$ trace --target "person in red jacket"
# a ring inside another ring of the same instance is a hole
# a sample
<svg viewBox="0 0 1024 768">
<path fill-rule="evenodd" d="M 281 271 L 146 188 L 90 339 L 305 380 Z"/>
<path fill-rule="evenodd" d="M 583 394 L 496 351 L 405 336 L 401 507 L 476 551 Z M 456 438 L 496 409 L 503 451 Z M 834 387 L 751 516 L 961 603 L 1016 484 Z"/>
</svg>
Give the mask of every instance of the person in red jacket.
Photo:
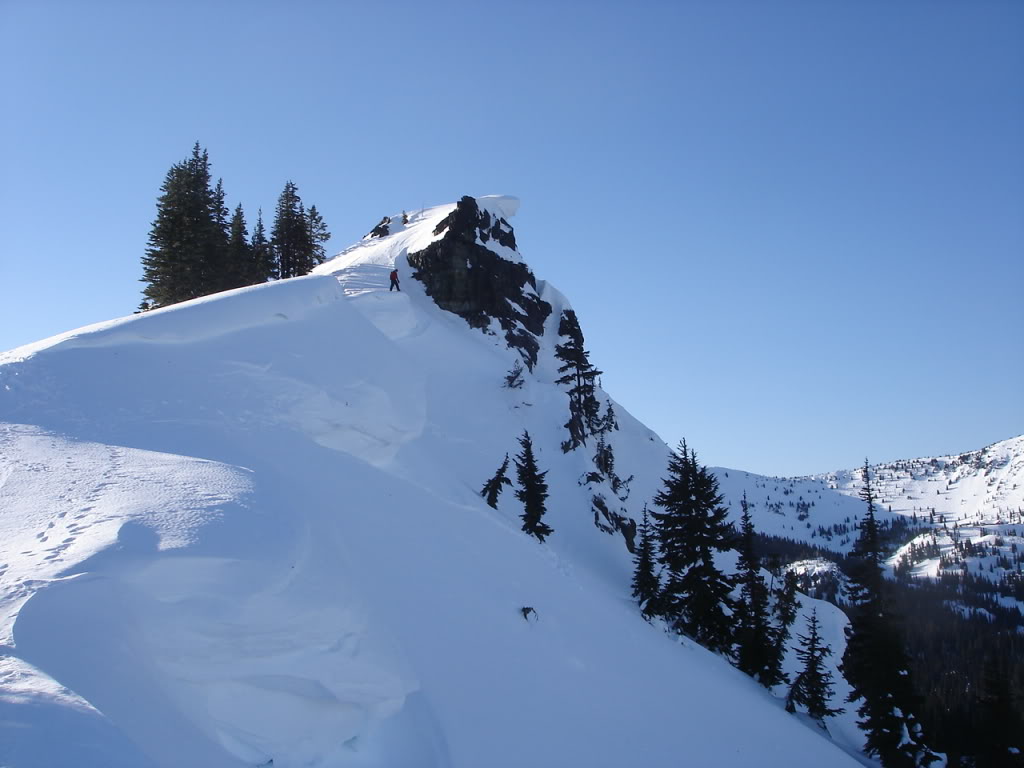
<svg viewBox="0 0 1024 768">
<path fill-rule="evenodd" d="M 398 272 L 395 268 L 390 274 L 390 285 L 389 292 L 396 289 L 400 291 Z"/>
</svg>

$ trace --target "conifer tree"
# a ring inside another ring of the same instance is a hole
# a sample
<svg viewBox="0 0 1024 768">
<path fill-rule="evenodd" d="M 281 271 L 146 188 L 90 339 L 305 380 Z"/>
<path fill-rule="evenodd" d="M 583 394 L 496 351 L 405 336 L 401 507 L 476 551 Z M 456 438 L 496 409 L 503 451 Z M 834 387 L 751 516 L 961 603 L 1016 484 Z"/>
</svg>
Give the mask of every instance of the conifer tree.
<svg viewBox="0 0 1024 768">
<path fill-rule="evenodd" d="M 271 242 L 277 266 L 278 276 L 283 279 L 307 274 L 313 266 L 313 246 L 310 236 L 307 216 L 296 185 L 290 181 L 286 184 L 277 202 L 271 236 Z"/>
<path fill-rule="evenodd" d="M 595 394 L 595 379 L 602 373 L 589 363 L 589 355 L 584 346 L 584 338 L 574 310 L 564 310 L 561 315 L 558 333 L 567 340 L 555 347 L 555 357 L 562 363 L 557 370 L 562 375 L 555 383 L 568 385 L 570 419 L 565 425 L 569 432 L 569 438 L 562 445 L 563 452 L 567 452 L 585 444 L 588 433 L 593 434 L 600 426 L 598 417 L 600 406 Z"/>
<path fill-rule="evenodd" d="M 665 486 L 655 497 L 654 502 L 664 512 L 652 512 L 661 546 L 661 558 L 668 574 L 661 598 L 662 609 L 678 630 L 689 635 L 710 649 L 727 653 L 732 646 L 731 609 L 731 581 L 714 563 L 714 553 L 730 550 L 734 538 L 714 475 L 697 462 L 695 452 L 687 449 L 684 440 L 669 461 L 669 478 L 663 480 Z"/>
<path fill-rule="evenodd" d="M 218 283 L 227 245 L 222 184 L 215 191 L 212 187 L 208 153 L 196 142 L 190 158 L 176 164 L 168 171 L 157 202 L 157 216 L 152 226 L 146 253 L 142 260 L 144 289 L 143 308 L 156 308 L 199 297 L 220 290 Z"/>
<path fill-rule="evenodd" d="M 859 726 L 866 732 L 865 751 L 868 755 L 877 756 L 885 768 L 917 768 L 940 760 L 925 744 L 921 727 L 913 715 L 917 704 L 909 671 L 909 663 L 893 617 L 886 606 L 881 547 L 875 512 L 875 497 L 871 482 L 869 466 L 866 460 L 863 472 L 864 486 L 860 495 L 867 507 L 856 544 L 851 554 L 849 624 L 847 628 L 847 646 L 842 662 L 842 670 L 852 689 L 846 702 L 858 703 Z"/>
<path fill-rule="evenodd" d="M 252 250 L 247 238 L 246 224 L 242 207 L 240 203 L 236 208 L 230 220 L 226 262 L 227 270 L 223 280 L 225 290 L 255 283 L 252 267 Z"/>
<path fill-rule="evenodd" d="M 607 479 L 610 479 L 614 474 L 614 454 L 611 446 L 606 440 L 604 434 L 600 434 L 595 450 L 595 454 L 593 458 L 593 462 L 597 471 Z"/>
<path fill-rule="evenodd" d="M 658 613 L 658 597 L 660 590 L 660 580 L 655 571 L 655 545 L 647 508 L 645 503 L 641 524 L 639 530 L 639 545 L 634 556 L 634 573 L 632 583 L 632 595 L 637 601 L 645 617 L 649 617 Z"/>
<path fill-rule="evenodd" d="M 515 492 L 516 497 L 524 504 L 524 511 L 521 517 L 523 521 L 522 530 L 543 542 L 546 536 L 550 535 L 553 531 L 542 519 L 546 511 L 545 503 L 548 496 L 548 488 L 544 479 L 548 471 L 540 472 L 536 463 L 531 438 L 526 430 L 520 439 L 521 452 L 515 459 L 519 487 Z"/>
<path fill-rule="evenodd" d="M 322 264 L 326 259 L 325 245 L 329 240 L 331 235 L 323 218 L 317 210 L 315 205 L 311 205 L 307 213 L 308 238 L 311 245 L 311 257 L 313 267 Z"/>
<path fill-rule="evenodd" d="M 797 574 L 791 570 L 787 570 L 783 578 L 783 583 L 776 591 L 776 598 L 774 608 L 775 623 L 772 634 L 773 638 L 772 652 L 766 672 L 766 679 L 771 681 L 770 686 L 789 681 L 782 669 L 782 665 L 785 656 L 791 628 L 795 620 L 798 610 L 797 585 Z"/>
<path fill-rule="evenodd" d="M 213 217 L 214 225 L 211 244 L 210 242 L 204 258 L 204 293 L 208 294 L 239 287 L 242 283 L 240 282 L 239 265 L 230 261 L 229 246 L 230 232 L 229 211 L 226 205 L 226 197 L 222 179 L 218 179 L 213 191 Z"/>
<path fill-rule="evenodd" d="M 505 485 L 512 486 L 511 480 L 506 475 L 509 463 L 509 457 L 506 452 L 503 462 L 497 471 L 495 475 L 486 482 L 480 492 L 481 496 L 485 498 L 488 505 L 496 509 L 499 496 Z"/>
<path fill-rule="evenodd" d="M 802 670 L 796 675 L 786 698 L 786 710 L 792 713 L 796 711 L 797 706 L 803 707 L 809 716 L 823 723 L 825 717 L 834 716 L 843 712 L 843 708 L 832 708 L 828 706 L 833 692 L 833 674 L 824 666 L 824 660 L 831 655 L 831 648 L 823 642 L 819 632 L 819 623 L 816 616 L 816 610 L 812 610 L 812 614 L 808 619 L 808 632 L 807 636 L 797 635 L 801 645 L 796 651 L 798 659 L 802 664 Z"/>
<path fill-rule="evenodd" d="M 760 563 L 754 551 L 755 533 L 745 492 L 741 501 L 741 528 L 737 579 L 740 586 L 740 597 L 736 604 L 734 619 L 736 630 L 736 664 L 739 669 L 769 688 L 778 683 L 781 672 L 778 665 L 774 663 L 776 658 L 775 633 L 769 620 L 768 607 L 769 600 L 768 589 L 760 572 Z"/>
<path fill-rule="evenodd" d="M 276 262 L 271 244 L 267 240 L 262 218 L 262 212 L 260 208 L 250 243 L 250 266 L 248 272 L 250 284 L 260 284 L 277 277 Z"/>
</svg>

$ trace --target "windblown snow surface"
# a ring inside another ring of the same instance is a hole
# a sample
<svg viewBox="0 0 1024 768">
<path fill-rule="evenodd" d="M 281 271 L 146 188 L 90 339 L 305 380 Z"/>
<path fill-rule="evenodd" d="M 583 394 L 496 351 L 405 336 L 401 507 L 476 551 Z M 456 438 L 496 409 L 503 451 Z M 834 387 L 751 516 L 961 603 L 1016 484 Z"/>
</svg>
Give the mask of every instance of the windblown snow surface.
<svg viewBox="0 0 1024 768">
<path fill-rule="evenodd" d="M 501 386 L 518 353 L 436 307 L 409 273 L 405 254 L 434 240 L 433 230 L 452 205 L 420 211 L 386 237 L 364 240 L 309 276 L 225 293 L 75 331 L 0 356 L 0 766 L 30 767 L 385 766 L 392 768 L 699 766 L 852 766 L 859 739 L 849 715 L 830 724 L 834 741 L 715 655 L 643 621 L 629 596 L 631 561 L 622 538 L 595 528 L 589 493 L 577 481 L 591 465 L 588 451 L 561 452 L 568 398 L 556 385 L 552 353 L 563 296 L 541 282 L 537 289 L 553 306 L 537 367 L 518 390 Z M 528 428 L 551 489 L 547 519 L 555 533 L 543 544 L 521 532 L 517 502 L 507 490 L 496 512 L 477 493 Z M 636 475 L 627 507 L 634 518 L 659 485 L 668 458 L 665 443 L 619 407 L 620 430 L 612 435 L 619 472 Z M 802 613 L 816 607 L 835 655 L 842 656 L 844 620 L 836 608 L 807 599 Z M 503 217 L 515 212 L 513 198 L 479 199 Z M 404 291 L 388 293 L 387 273 L 397 266 Z"/>
</svg>

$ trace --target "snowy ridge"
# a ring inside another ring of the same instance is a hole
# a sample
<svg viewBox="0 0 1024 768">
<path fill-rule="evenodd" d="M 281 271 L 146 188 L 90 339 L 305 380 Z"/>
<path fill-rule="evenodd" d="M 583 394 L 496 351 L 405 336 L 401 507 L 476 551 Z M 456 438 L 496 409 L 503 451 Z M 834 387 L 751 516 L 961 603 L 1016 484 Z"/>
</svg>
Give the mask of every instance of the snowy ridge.
<svg viewBox="0 0 1024 768">
<path fill-rule="evenodd" d="M 852 484 L 847 492 L 840 492 L 823 479 L 768 477 L 733 469 L 715 468 L 725 502 L 729 506 L 732 519 L 738 523 L 741 497 L 746 493 L 751 516 L 759 533 L 795 540 L 838 553 L 849 552 L 857 537 L 856 523 L 864 513 L 864 503 L 856 496 L 861 486 Z M 883 520 L 895 517 L 884 509 L 878 510 L 878 519 Z"/>
<path fill-rule="evenodd" d="M 871 473 L 881 504 L 898 514 L 923 516 L 930 513 L 972 523 L 994 522 L 1024 508 L 1024 436 L 1018 436 L 977 450 L 955 455 L 911 459 L 872 465 Z M 863 470 L 859 468 L 814 476 L 808 479 L 821 481 L 846 495 L 855 495 L 863 484 Z"/>
<path fill-rule="evenodd" d="M 567 397 L 553 382 L 561 294 L 540 281 L 536 291 L 555 307 L 541 334 L 538 364 L 517 390 L 501 386 L 519 356 L 500 336 L 484 333 L 438 307 L 404 269 L 401 294 L 387 292 L 386 273 L 412 250 L 425 247 L 452 205 L 411 214 L 409 225 L 363 241 L 307 277 L 244 289 L 81 330 L 9 353 L 0 362 L 0 615 L 5 636 L 0 663 L 0 764 L 20 767 L 109 766 L 369 766 L 404 768 L 474 768 L 478 766 L 675 766 L 683 752 L 701 765 L 838 766 L 857 762 L 720 658 L 647 625 L 629 598 L 630 557 L 620 535 L 600 529 L 581 479 L 592 466 L 589 451 L 562 452 Z M 556 532 L 543 545 L 520 532 L 519 505 L 509 492 L 492 511 L 477 493 L 526 427 L 550 485 L 547 520 Z M 669 449 L 648 429 L 617 406 L 620 429 L 611 436 L 622 476 L 635 475 L 624 509 L 634 518 L 659 486 Z M 830 606 L 805 600 L 804 609 L 815 605 L 839 656 L 843 618 Z M 837 722 L 835 737 L 848 749 L 857 749 L 858 735 Z M 510 198 L 493 198 L 485 208 L 511 216 Z"/>
</svg>

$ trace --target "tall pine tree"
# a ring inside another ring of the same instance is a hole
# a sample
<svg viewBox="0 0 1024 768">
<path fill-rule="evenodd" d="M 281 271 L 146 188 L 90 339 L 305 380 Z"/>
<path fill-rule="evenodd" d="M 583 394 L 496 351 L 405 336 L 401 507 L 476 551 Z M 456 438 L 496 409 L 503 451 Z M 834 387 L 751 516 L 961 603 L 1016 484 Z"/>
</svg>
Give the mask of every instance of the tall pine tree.
<svg viewBox="0 0 1024 768">
<path fill-rule="evenodd" d="M 632 583 L 632 595 L 637 601 L 645 617 L 649 617 L 658 613 L 658 597 L 660 590 L 660 580 L 655 571 L 656 556 L 654 539 L 647 508 L 645 503 L 641 524 L 639 528 L 639 543 L 634 556 L 634 571 Z"/>
<path fill-rule="evenodd" d="M 190 158 L 176 164 L 168 171 L 157 202 L 157 216 L 152 226 L 143 265 L 143 309 L 161 307 L 220 291 L 220 274 L 226 255 L 227 244 L 226 215 L 223 205 L 223 187 L 212 188 L 208 153 L 196 142 Z"/>
<path fill-rule="evenodd" d="M 740 595 L 735 607 L 736 664 L 739 669 L 757 680 L 766 687 L 770 688 L 781 681 L 781 671 L 776 650 L 776 634 L 769 620 L 769 599 L 768 588 L 760 572 L 760 562 L 754 550 L 755 532 L 745 492 L 741 501 L 741 528 L 737 577 L 740 588 Z"/>
<path fill-rule="evenodd" d="M 313 267 L 322 264 L 326 259 L 325 245 L 329 240 L 331 235 L 324 220 L 315 205 L 311 205 L 307 213 L 307 226 L 311 248 L 311 256 Z"/>
<path fill-rule="evenodd" d="M 307 216 L 296 185 L 288 180 L 278 200 L 272 229 L 271 243 L 276 261 L 278 276 L 283 279 L 307 274 L 315 266 L 313 258 L 313 247 L 309 230 Z"/>
<path fill-rule="evenodd" d="M 238 204 L 230 220 L 226 264 L 227 271 L 223 280 L 225 289 L 234 288 L 252 284 L 256 282 L 252 273 L 252 249 L 247 237 L 246 225 L 242 206 Z"/>
<path fill-rule="evenodd" d="M 521 517 L 523 521 L 522 530 L 543 542 L 546 536 L 550 535 L 553 531 L 542 519 L 546 511 L 545 503 L 548 496 L 548 487 L 544 479 L 547 473 L 539 471 L 535 458 L 531 438 L 525 430 L 520 440 L 521 452 L 515 459 L 519 487 L 515 492 L 516 498 L 524 504 L 524 511 Z"/>
<path fill-rule="evenodd" d="M 887 608 L 882 566 L 883 556 L 875 512 L 875 495 L 871 483 L 869 464 L 865 461 L 863 472 L 864 487 L 860 494 L 867 508 L 860 525 L 859 537 L 852 552 L 849 577 L 850 623 L 847 629 L 847 646 L 842 662 L 842 670 L 852 689 L 846 701 L 858 703 L 859 725 L 866 734 L 865 751 L 868 755 L 877 756 L 885 768 L 916 768 L 938 762 L 939 758 L 925 744 L 921 728 L 913 714 L 918 704 L 913 688 L 907 656 L 893 616 Z"/>
<path fill-rule="evenodd" d="M 803 707 L 809 716 L 824 724 L 824 718 L 841 714 L 844 710 L 840 708 L 830 708 L 829 704 L 833 691 L 833 674 L 825 667 L 824 660 L 831 655 L 831 649 L 821 638 L 815 609 L 808 619 L 808 632 L 807 636 L 797 635 L 801 645 L 796 651 L 798 659 L 803 665 L 801 671 L 796 675 L 787 695 L 786 708 L 788 712 L 795 712 L 797 707 Z"/>
<path fill-rule="evenodd" d="M 591 365 L 577 317 L 573 310 L 564 310 L 561 315 L 558 333 L 566 341 L 555 346 L 555 356 L 561 363 L 557 371 L 563 375 L 555 381 L 559 384 L 568 385 L 570 419 L 565 425 L 569 432 L 569 437 L 562 445 L 563 452 L 567 452 L 585 444 L 587 435 L 595 433 L 601 425 L 598 417 L 600 406 L 595 394 L 595 379 L 602 373 Z"/>
<path fill-rule="evenodd" d="M 250 284 L 257 284 L 265 282 L 278 276 L 276 262 L 273 250 L 266 236 L 262 218 L 262 211 L 260 208 L 256 223 L 254 227 L 249 250 L 251 260 L 248 272 Z"/>
<path fill-rule="evenodd" d="M 695 453 L 682 442 L 669 461 L 669 476 L 654 500 L 655 505 L 662 508 L 663 512 L 652 512 L 661 546 L 661 558 L 667 572 L 667 580 L 662 592 L 661 603 L 665 616 L 671 620 L 678 631 L 684 632 L 712 650 L 728 654 L 732 644 L 731 605 L 732 582 L 715 564 L 714 553 L 727 551 L 732 547 L 734 536 L 714 475 L 697 462 Z"/>
</svg>

